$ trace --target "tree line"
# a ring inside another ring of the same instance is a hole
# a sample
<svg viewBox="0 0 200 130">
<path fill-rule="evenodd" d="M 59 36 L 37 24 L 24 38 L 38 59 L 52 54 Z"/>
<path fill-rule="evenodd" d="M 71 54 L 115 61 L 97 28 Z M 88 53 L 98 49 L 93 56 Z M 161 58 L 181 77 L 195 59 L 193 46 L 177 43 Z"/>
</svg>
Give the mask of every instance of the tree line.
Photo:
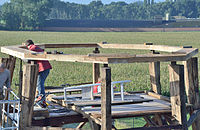
<svg viewBox="0 0 200 130">
<path fill-rule="evenodd" d="M 188 18 L 199 18 L 200 14 L 200 0 L 180 0 L 172 1 L 168 0 L 164 2 L 155 3 L 154 0 L 146 0 L 138 2 L 135 2 L 128 4 L 124 2 L 113 2 L 109 4 L 104 4 L 100 1 L 93 1 L 86 5 L 60 1 L 61 0 L 12 0 L 8 3 L 3 4 L 0 8 L 0 23 L 9 29 L 26 29 L 31 30 L 43 26 L 46 19 L 53 19 L 76 20 L 151 20 L 158 15 L 165 16 L 166 13 L 168 13 L 172 16 L 184 16 Z"/>
</svg>

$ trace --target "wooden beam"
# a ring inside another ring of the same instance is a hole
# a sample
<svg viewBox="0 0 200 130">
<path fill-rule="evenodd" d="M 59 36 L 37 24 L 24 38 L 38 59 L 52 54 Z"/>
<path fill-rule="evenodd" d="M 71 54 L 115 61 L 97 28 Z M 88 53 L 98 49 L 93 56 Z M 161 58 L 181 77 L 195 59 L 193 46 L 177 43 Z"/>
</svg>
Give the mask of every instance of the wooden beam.
<svg viewBox="0 0 200 130">
<path fill-rule="evenodd" d="M 20 117 L 20 129 L 24 130 L 25 128 L 31 126 L 33 112 L 33 108 L 35 96 L 37 80 L 38 70 L 38 65 L 36 64 L 27 64 L 23 66 L 23 76 L 22 93 L 22 101 Z"/>
<path fill-rule="evenodd" d="M 136 55 L 135 57 L 121 58 L 108 58 L 108 63 L 114 63 L 112 64 L 123 63 L 127 63 L 142 62 L 159 62 L 157 61 L 163 62 L 178 61 L 183 61 L 187 59 L 186 57 L 188 56 L 185 54 L 159 54 L 155 55 L 149 54 L 143 54 L 141 55 Z"/>
<path fill-rule="evenodd" d="M 79 123 L 79 125 L 75 128 L 79 129 L 83 127 L 87 122 L 83 122 Z"/>
<path fill-rule="evenodd" d="M 123 129 L 119 129 L 122 130 L 158 130 L 171 129 L 182 129 L 183 128 L 182 125 L 166 125 L 162 126 L 158 126 L 144 127 L 133 128 Z"/>
<path fill-rule="evenodd" d="M 199 87 L 198 70 L 198 58 L 196 57 L 183 62 L 184 64 L 185 81 L 186 93 L 189 105 L 190 104 L 192 104 L 194 109 L 192 109 L 190 110 L 190 114 L 191 116 L 194 110 L 195 109 L 199 109 L 200 107 L 200 102 L 199 91 Z M 197 121 L 196 119 L 192 126 L 193 130 L 198 130 L 200 127 L 200 117 L 198 117 Z"/>
<path fill-rule="evenodd" d="M 161 90 L 160 75 L 160 62 L 152 62 L 150 63 L 149 64 L 149 69 L 150 77 L 151 87 L 152 91 L 158 94 L 161 94 Z"/>
<path fill-rule="evenodd" d="M 73 106 L 69 105 L 67 107 L 72 110 L 83 115 L 84 117 L 88 119 L 89 122 L 91 127 L 91 130 L 95 130 L 99 129 L 99 125 L 101 125 L 102 124 L 100 120 L 96 118 L 95 118 L 91 115 L 90 114 L 86 114 L 82 109 L 81 111 L 81 108 L 77 106 Z"/>
<path fill-rule="evenodd" d="M 197 110 L 193 111 L 193 112 L 190 117 L 188 121 L 187 120 L 187 125 L 189 128 L 192 124 L 193 126 L 194 124 L 193 130 L 198 130 L 199 126 L 198 128 L 198 125 L 194 125 L 195 124 L 195 120 L 196 121 L 199 119 L 200 115 L 200 110 Z"/>
<path fill-rule="evenodd" d="M 185 98 L 185 94 L 184 77 L 184 66 L 182 65 L 169 65 L 169 71 L 170 89 L 170 95 L 171 103 L 172 115 L 179 123 L 179 124 L 183 125 L 184 130 L 187 130 L 187 123 L 186 125 L 187 120 L 186 113 L 187 115 L 186 109 Z"/>
<path fill-rule="evenodd" d="M 157 126 L 157 125 L 149 116 L 145 116 L 143 117 L 144 119 L 148 124 L 148 126 Z"/>
<path fill-rule="evenodd" d="M 137 104 L 145 102 L 150 102 L 154 100 L 151 99 L 132 99 L 134 100 L 119 101 L 113 101 L 112 100 L 111 105 L 115 106 L 113 105 L 120 105 L 133 104 Z M 73 102 L 74 105 L 82 107 L 87 106 L 100 107 L 102 103 L 98 101 L 93 101 L 95 102 L 89 101 L 88 102 L 86 101 L 84 102 Z"/>
<path fill-rule="evenodd" d="M 101 130 L 110 130 L 112 129 L 112 125 L 111 110 L 111 68 L 109 67 L 102 67 L 101 70 L 101 84 L 102 82 L 101 89 L 101 114 L 102 112 L 101 116 L 102 122 Z"/>
<path fill-rule="evenodd" d="M 20 99 L 21 101 L 22 99 L 22 89 L 23 77 L 22 64 L 22 60 L 20 59 L 19 73 L 19 85 L 18 92 L 18 96 Z"/>
<path fill-rule="evenodd" d="M 98 44 L 101 48 L 105 48 L 120 49 L 129 49 L 144 50 L 153 50 L 158 51 L 171 52 L 175 52 L 180 50 L 184 48 L 180 47 L 171 46 L 163 45 L 150 45 L 146 44 L 148 45 L 142 44 L 104 44 L 98 43 Z"/>
<path fill-rule="evenodd" d="M 131 57 L 135 57 L 136 55 L 124 53 L 120 53 L 114 54 L 116 53 L 110 54 L 104 53 L 106 54 L 89 54 L 86 56 L 91 57 L 104 57 L 113 58 L 111 57 L 120 58 L 124 58 Z"/>
<path fill-rule="evenodd" d="M 26 130 L 79 130 L 81 129 L 73 128 L 69 128 L 55 127 L 41 127 L 37 126 L 34 126 L 30 127 L 26 127 Z"/>
<path fill-rule="evenodd" d="M 44 44 L 36 44 L 39 46 L 45 46 L 45 48 L 97 48 L 98 47 L 97 43 L 72 43 L 74 44 L 66 43 L 59 44 L 57 43 L 46 43 Z"/>
<path fill-rule="evenodd" d="M 108 64 L 109 63 L 125 63 L 144 62 L 154 62 L 161 61 L 165 62 L 170 61 L 184 61 L 190 58 L 198 53 L 198 49 L 194 48 L 186 48 L 174 47 L 170 47 L 168 48 L 174 50 L 169 52 L 174 52 L 174 54 L 168 54 L 148 55 L 150 54 L 142 55 L 127 55 L 122 56 L 122 57 L 118 55 L 106 56 L 102 57 L 96 56 L 81 55 L 63 54 L 50 54 L 35 52 L 25 49 L 21 46 L 7 46 L 5 47 L 1 47 L 1 52 L 23 59 L 36 60 L 49 60 L 62 61 L 77 62 L 96 63 Z M 141 49 L 154 50 L 159 50 L 160 46 L 164 51 L 168 46 L 164 46 L 146 45 L 136 45 L 137 47 Z M 125 44 L 117 44 L 116 47 L 126 46 Z M 135 46 L 135 44 L 129 44 L 131 45 L 127 45 L 128 47 Z M 103 46 L 108 45 L 110 46 L 110 44 L 102 44 Z M 171 48 L 176 48 L 174 49 Z"/>
<path fill-rule="evenodd" d="M 67 116 L 52 117 L 41 119 L 37 119 L 39 120 L 33 119 L 32 122 L 32 126 L 50 126 L 57 127 L 61 127 L 66 124 L 75 123 L 86 122 L 89 120 L 81 115 L 73 115 L 69 116 L 69 115 Z"/>
<path fill-rule="evenodd" d="M 139 111 L 128 112 L 120 113 L 112 113 L 112 118 L 115 119 L 122 118 L 135 117 L 139 117 L 147 115 L 163 114 L 171 114 L 171 110 L 167 109 L 168 110 L 164 109 L 166 110 L 156 110 L 142 111 L 143 110 Z M 96 114 L 96 113 L 92 115 L 96 118 L 100 118 L 101 116 L 101 114 Z"/>
<path fill-rule="evenodd" d="M 170 102 L 170 98 L 166 96 L 163 96 L 153 92 L 146 92 L 148 95 L 156 98 L 162 100 L 169 102 Z"/>
</svg>

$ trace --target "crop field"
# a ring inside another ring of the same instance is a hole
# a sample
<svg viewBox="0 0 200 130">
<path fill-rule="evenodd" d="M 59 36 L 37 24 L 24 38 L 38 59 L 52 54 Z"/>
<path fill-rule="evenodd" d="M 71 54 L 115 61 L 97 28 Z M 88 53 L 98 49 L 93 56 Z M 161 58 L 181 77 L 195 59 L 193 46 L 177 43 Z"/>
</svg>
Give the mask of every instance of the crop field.
<svg viewBox="0 0 200 130">
<path fill-rule="evenodd" d="M 169 45 L 178 46 L 191 45 L 196 48 L 200 48 L 200 32 L 30 32 L 4 31 L 0 31 L 0 46 L 16 45 L 20 44 L 28 39 L 32 39 L 36 43 L 91 43 L 105 41 L 109 43 L 139 44 L 139 43 L 143 44 L 145 42 L 152 42 L 156 45 Z M 50 61 L 53 67 L 48 78 L 47 77 L 46 86 L 59 86 L 62 84 L 71 84 L 88 82 L 92 82 L 92 64 L 84 63 L 80 63 L 60 62 Z M 132 82 L 126 85 L 126 91 L 141 90 L 150 90 L 150 85 L 148 67 L 148 63 L 135 63 L 133 64 L 115 64 L 109 65 L 111 68 L 112 77 L 112 81 L 123 80 L 132 80 Z M 161 77 L 162 93 L 167 96 L 169 91 L 168 66 L 169 62 L 161 63 Z M 100 49 L 101 53 L 126 53 L 135 54 L 150 53 L 149 51 L 127 50 L 105 49 Z M 86 54 L 91 53 L 94 49 L 92 48 L 87 49 L 57 49 L 55 50 L 61 51 L 67 54 Z M 12 84 L 12 88 L 17 92 L 17 88 L 14 84 L 19 82 L 18 80 L 19 62 L 17 61 L 14 77 Z M 0 53 L 0 57 L 7 57 L 7 55 Z M 138 120 L 134 121 L 139 123 L 143 121 Z M 127 123 L 126 122 L 122 128 L 126 127 Z M 129 120 L 124 120 L 129 122 L 128 124 L 132 124 L 130 122 Z M 46 51 L 51 51 L 55 49 L 54 49 Z M 124 121 L 119 121 L 115 123 Z"/>
</svg>

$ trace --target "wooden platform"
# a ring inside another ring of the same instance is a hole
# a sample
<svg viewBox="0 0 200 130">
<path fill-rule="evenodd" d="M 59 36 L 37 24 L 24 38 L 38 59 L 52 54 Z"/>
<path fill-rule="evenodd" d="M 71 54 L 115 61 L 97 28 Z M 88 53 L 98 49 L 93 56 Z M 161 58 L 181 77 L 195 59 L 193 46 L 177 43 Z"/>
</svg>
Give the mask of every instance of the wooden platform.
<svg viewBox="0 0 200 130">
<path fill-rule="evenodd" d="M 144 93 L 135 93 L 137 94 L 133 94 L 125 95 L 125 100 L 121 102 L 119 96 L 115 96 L 115 101 L 112 102 L 112 118 L 119 118 L 134 117 L 148 115 L 167 113 L 171 113 L 171 109 L 170 104 L 168 101 L 161 100 L 154 97 L 146 94 Z M 68 109 L 65 107 L 58 104 L 52 102 L 53 100 L 51 101 L 47 101 L 51 104 L 50 105 L 48 109 L 38 109 L 36 106 L 34 109 L 33 125 L 48 126 L 54 126 L 55 123 L 57 127 L 58 126 L 63 125 L 69 123 L 76 123 L 80 122 L 87 121 L 82 115 L 78 113 Z M 74 103 L 75 106 L 79 106 L 86 114 L 90 114 L 96 118 L 100 118 L 101 116 L 101 107 L 97 104 L 101 104 L 101 103 L 99 99 L 95 99 L 95 101 L 84 101 L 84 102 L 80 100 L 78 101 L 69 101 L 73 103 Z M 122 105 L 117 105 L 114 103 L 119 103 L 119 101 Z M 130 104 L 125 104 L 128 102 Z M 59 97 L 58 100 L 60 99 Z"/>
</svg>

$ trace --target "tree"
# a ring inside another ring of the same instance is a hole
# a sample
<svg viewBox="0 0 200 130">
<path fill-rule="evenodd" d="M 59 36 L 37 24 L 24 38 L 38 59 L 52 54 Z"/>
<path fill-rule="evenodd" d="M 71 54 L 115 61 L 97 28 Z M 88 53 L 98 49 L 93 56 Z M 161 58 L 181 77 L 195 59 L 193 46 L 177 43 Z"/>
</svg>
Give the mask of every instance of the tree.
<svg viewBox="0 0 200 130">
<path fill-rule="evenodd" d="M 35 29 L 43 24 L 45 20 L 48 16 L 51 8 L 51 0 L 33 0 L 35 1 L 29 0 L 11 0 L 10 3 L 7 3 L 2 6 L 2 20 L 5 21 L 5 25 L 10 29 Z"/>
</svg>

